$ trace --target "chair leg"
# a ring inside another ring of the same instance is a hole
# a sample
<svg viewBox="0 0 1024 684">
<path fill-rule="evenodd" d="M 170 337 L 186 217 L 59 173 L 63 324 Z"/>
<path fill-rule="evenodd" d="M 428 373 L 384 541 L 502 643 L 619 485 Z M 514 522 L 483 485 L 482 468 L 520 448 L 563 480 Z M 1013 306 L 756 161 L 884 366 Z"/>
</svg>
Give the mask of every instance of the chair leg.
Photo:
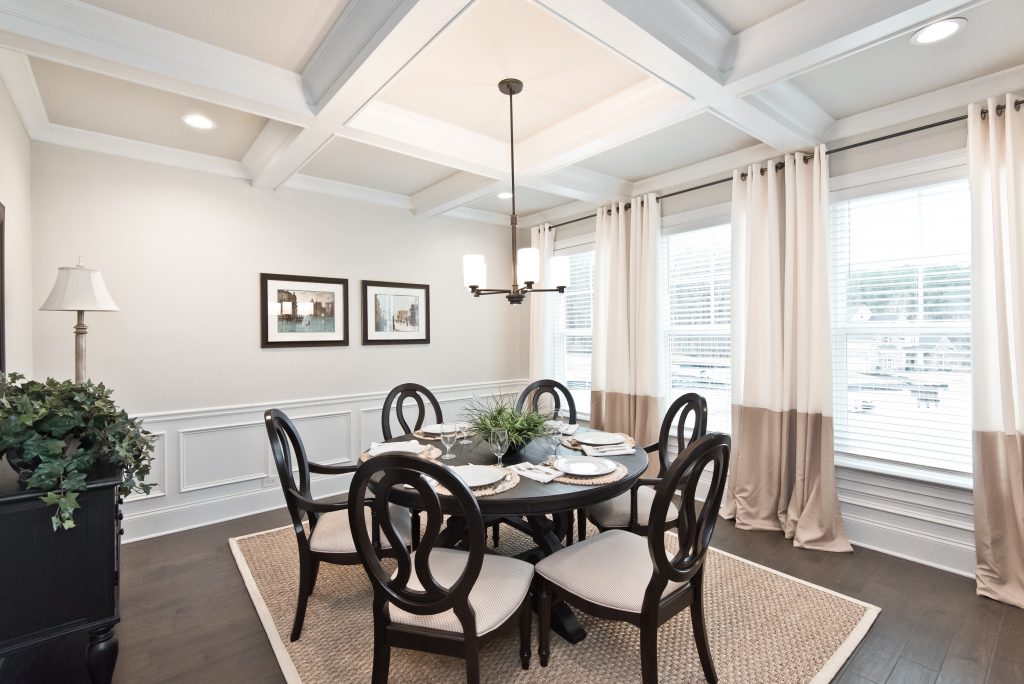
<svg viewBox="0 0 1024 684">
<path fill-rule="evenodd" d="M 548 665 L 550 653 L 551 611 L 552 600 L 549 585 L 544 579 L 538 578 L 539 582 L 538 607 L 539 635 L 539 647 L 538 651 L 540 663 L 543 668 Z"/>
<path fill-rule="evenodd" d="M 500 521 L 493 523 L 492 527 L 492 531 L 493 547 L 498 547 L 500 542 L 499 537 Z"/>
<path fill-rule="evenodd" d="M 587 537 L 587 519 L 585 509 L 581 508 L 577 510 L 577 524 L 578 528 L 577 533 L 577 540 L 583 542 Z"/>
<path fill-rule="evenodd" d="M 519 615 L 520 639 L 520 655 L 522 668 L 528 671 L 531 657 L 531 639 L 532 615 L 531 604 L 529 595 L 528 594 L 520 608 Z"/>
<path fill-rule="evenodd" d="M 311 568 L 309 586 L 309 596 L 313 593 L 318 576 L 318 572 L 320 567 L 320 560 L 313 560 L 311 564 Z"/>
<path fill-rule="evenodd" d="M 718 681 L 706 634 L 703 601 L 703 569 L 690 580 L 693 593 L 693 601 L 690 608 L 693 632 L 698 653 L 705 677 L 710 684 L 714 684 Z"/>
<path fill-rule="evenodd" d="M 565 545 L 570 546 L 573 544 L 574 528 L 576 524 L 573 511 L 570 511 L 565 514 L 566 518 L 566 524 Z"/>
<path fill-rule="evenodd" d="M 372 684 L 387 684 L 389 676 L 390 654 L 390 647 L 382 637 L 375 638 L 372 669 Z"/>
<path fill-rule="evenodd" d="M 311 592 L 311 585 L 310 581 L 312 572 L 312 560 L 309 556 L 308 551 L 300 551 L 299 588 L 297 606 L 290 638 L 293 642 L 298 640 L 300 636 L 304 620 L 308 597 Z"/>
<path fill-rule="evenodd" d="M 476 638 L 468 638 L 465 645 L 466 674 L 467 684 L 480 684 L 478 643 Z"/>
<path fill-rule="evenodd" d="M 641 650 L 641 671 L 643 684 L 658 684 L 657 638 L 658 627 L 655 619 L 646 624 L 640 628 Z"/>
</svg>

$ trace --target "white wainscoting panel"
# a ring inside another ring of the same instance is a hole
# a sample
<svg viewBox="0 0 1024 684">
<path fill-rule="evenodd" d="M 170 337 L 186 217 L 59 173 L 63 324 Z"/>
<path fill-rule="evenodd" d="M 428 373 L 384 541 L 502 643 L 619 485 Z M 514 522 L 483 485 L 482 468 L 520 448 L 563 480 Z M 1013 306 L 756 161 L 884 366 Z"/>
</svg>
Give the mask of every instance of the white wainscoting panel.
<svg viewBox="0 0 1024 684">
<path fill-rule="evenodd" d="M 149 480 L 158 484 L 150 495 L 134 495 L 126 499 L 124 525 L 126 542 L 179 531 L 282 507 L 285 503 L 263 423 L 263 412 L 270 407 L 282 409 L 296 423 L 310 458 L 318 463 L 335 464 L 350 462 L 372 441 L 381 440 L 380 414 L 387 391 L 373 393 L 271 402 L 264 404 L 209 408 L 140 415 L 144 425 L 156 437 L 154 467 Z M 528 382 L 519 379 L 432 388 L 447 419 L 455 419 L 472 398 L 499 395 L 516 396 Z M 345 492 L 351 476 L 313 476 L 313 496 L 320 497 Z"/>
</svg>

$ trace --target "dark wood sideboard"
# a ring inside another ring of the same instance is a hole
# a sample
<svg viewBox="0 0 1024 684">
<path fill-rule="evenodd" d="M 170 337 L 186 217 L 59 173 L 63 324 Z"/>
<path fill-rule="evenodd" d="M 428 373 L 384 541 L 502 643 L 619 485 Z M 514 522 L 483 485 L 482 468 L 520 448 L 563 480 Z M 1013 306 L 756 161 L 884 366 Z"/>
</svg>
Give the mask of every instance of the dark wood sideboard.
<svg viewBox="0 0 1024 684">
<path fill-rule="evenodd" d="M 121 523 L 120 500 L 117 487 L 122 478 L 119 471 L 90 479 L 87 490 L 79 495 L 80 508 L 75 513 L 76 526 L 70 530 L 53 531 L 50 520 L 53 508 L 39 501 L 40 492 L 21 489 L 13 470 L 4 459 L 0 464 L 0 684 L 35 680 L 31 667 L 25 666 L 26 654 L 47 652 L 63 643 L 84 643 L 83 635 L 88 635 L 88 644 L 76 654 L 85 664 L 89 679 L 96 684 L 111 682 L 119 648 L 113 628 L 119 620 L 119 566 Z"/>
</svg>

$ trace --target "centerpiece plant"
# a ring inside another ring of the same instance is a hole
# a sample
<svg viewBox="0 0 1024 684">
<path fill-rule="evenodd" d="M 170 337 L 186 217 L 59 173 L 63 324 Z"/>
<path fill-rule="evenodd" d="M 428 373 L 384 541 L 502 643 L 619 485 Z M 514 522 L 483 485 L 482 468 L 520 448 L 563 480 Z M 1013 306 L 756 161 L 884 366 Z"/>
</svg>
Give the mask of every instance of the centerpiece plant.
<svg viewBox="0 0 1024 684">
<path fill-rule="evenodd" d="M 546 417 L 537 411 L 522 411 L 517 409 L 509 397 L 502 394 L 490 397 L 473 399 L 467 406 L 466 410 L 472 431 L 485 440 L 490 440 L 491 432 L 502 429 L 507 431 L 510 451 L 517 451 L 532 440 L 545 434 Z"/>
<path fill-rule="evenodd" d="M 51 519 L 54 530 L 74 528 L 74 510 L 79 508 L 78 493 L 85 490 L 89 476 L 111 473 L 120 468 L 123 478 L 118 491 L 123 496 L 135 491 L 148 493 L 155 484 L 143 482 L 151 470 L 153 445 L 150 434 L 112 400 L 112 391 L 103 385 L 87 381 L 81 384 L 51 379 L 41 382 L 29 380 L 17 373 L 0 376 L 0 455 L 5 455 L 25 487 L 43 491 L 42 501 L 57 508 Z"/>
</svg>

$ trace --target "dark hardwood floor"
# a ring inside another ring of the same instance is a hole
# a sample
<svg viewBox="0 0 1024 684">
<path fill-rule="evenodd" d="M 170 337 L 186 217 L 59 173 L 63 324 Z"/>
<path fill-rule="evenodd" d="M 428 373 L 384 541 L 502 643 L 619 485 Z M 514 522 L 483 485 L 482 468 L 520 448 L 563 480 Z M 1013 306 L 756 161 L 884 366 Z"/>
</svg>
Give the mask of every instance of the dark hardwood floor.
<svg viewBox="0 0 1024 684">
<path fill-rule="evenodd" d="M 738 531 L 729 523 L 720 521 L 715 533 L 714 546 L 775 569 L 882 607 L 881 615 L 835 681 L 841 684 L 1024 683 L 1024 611 L 975 596 L 973 580 L 865 549 L 842 555 L 793 549 L 778 533 Z M 122 575 L 122 621 L 117 630 L 121 646 L 115 681 L 121 684 L 160 682 L 243 682 L 247 684 L 283 681 L 273 653 L 240 578 L 226 539 L 287 524 L 287 515 L 281 510 L 123 546 Z M 13 670 L 0 668 L 0 681 L 18 681 Z M 65 681 L 77 681 L 85 672 L 67 674 Z"/>
</svg>

